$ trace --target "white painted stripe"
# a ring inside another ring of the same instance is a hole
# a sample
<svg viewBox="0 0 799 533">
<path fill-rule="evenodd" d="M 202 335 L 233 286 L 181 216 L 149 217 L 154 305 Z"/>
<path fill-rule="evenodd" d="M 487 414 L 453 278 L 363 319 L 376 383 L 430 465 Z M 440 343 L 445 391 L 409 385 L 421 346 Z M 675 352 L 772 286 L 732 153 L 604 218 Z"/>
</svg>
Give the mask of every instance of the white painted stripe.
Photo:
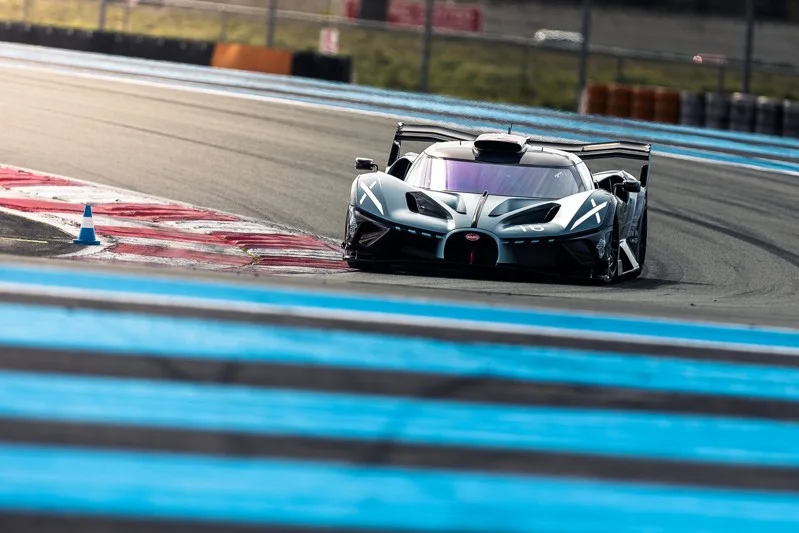
<svg viewBox="0 0 799 533">
<path fill-rule="evenodd" d="M 173 221 L 167 221 L 159 222 L 159 226 L 193 233 L 201 233 L 205 234 L 215 232 L 244 233 L 253 233 L 270 234 L 287 233 L 286 229 L 263 223 L 248 221 Z M 300 234 L 295 229 L 289 234 Z"/>
<path fill-rule="evenodd" d="M 93 214 L 94 222 L 96 228 L 100 229 L 104 227 L 144 228 L 159 228 L 163 223 L 153 223 L 145 221 L 104 215 Z"/>
<path fill-rule="evenodd" d="M 248 250 L 251 254 L 266 257 L 298 257 L 329 260 L 342 260 L 342 251 L 336 251 L 305 250 L 289 248 L 287 249 L 255 248 Z"/>
<path fill-rule="evenodd" d="M 82 229 L 94 229 L 94 222 L 92 217 L 82 217 L 81 228 Z"/>
<path fill-rule="evenodd" d="M 253 270 L 260 273 L 281 274 L 307 274 L 312 275 L 344 273 L 346 271 L 342 269 L 332 269 L 298 266 L 297 266 L 260 265 Z"/>
<path fill-rule="evenodd" d="M 224 255 L 245 257 L 249 255 L 242 249 L 234 246 L 187 242 L 166 239 L 135 237 L 117 237 L 116 240 L 119 244 L 128 244 L 140 246 L 155 246 L 163 248 L 187 250 Z"/>
<path fill-rule="evenodd" d="M 42 186 L 16 187 L 12 188 L 18 193 L 38 198 L 45 198 L 53 200 L 81 204 L 102 204 L 125 203 L 164 204 L 161 200 L 132 192 L 124 195 L 120 191 L 88 185 L 75 185 L 73 186 Z"/>
<path fill-rule="evenodd" d="M 94 254 L 83 261 L 99 262 L 112 264 L 116 262 L 137 263 L 141 263 L 193 268 L 209 270 L 220 270 L 234 268 L 240 268 L 234 265 L 222 264 L 191 259 L 179 258 L 170 258 L 156 257 L 134 254 L 115 253 L 105 249 L 102 253 Z"/>
</svg>

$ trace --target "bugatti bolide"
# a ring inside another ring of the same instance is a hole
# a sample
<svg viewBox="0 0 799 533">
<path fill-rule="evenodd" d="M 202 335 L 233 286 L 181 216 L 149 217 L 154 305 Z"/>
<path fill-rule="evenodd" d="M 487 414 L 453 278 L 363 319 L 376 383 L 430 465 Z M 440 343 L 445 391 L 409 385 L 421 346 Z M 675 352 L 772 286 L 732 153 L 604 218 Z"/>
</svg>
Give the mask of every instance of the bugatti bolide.
<svg viewBox="0 0 799 533">
<path fill-rule="evenodd" d="M 343 257 L 353 269 L 375 271 L 398 265 L 479 268 L 509 268 L 590 279 L 608 283 L 640 275 L 645 261 L 647 236 L 647 188 L 651 149 L 649 144 L 626 142 L 579 144 L 552 143 L 513 133 L 473 133 L 435 126 L 398 123 L 384 171 L 370 158 L 356 158 L 356 170 L 367 171 L 353 180 L 346 218 Z M 428 144 L 420 153 L 401 153 L 403 141 L 416 141 Z M 632 172 L 623 168 L 598 169 L 614 160 L 633 163 Z"/>
</svg>

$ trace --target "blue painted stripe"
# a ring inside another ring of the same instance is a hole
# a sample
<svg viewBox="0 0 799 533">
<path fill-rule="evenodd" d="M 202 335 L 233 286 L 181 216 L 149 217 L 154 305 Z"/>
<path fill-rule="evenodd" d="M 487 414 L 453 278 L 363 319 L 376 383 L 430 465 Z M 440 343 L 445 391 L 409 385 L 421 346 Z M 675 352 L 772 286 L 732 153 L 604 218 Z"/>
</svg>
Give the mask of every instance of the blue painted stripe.
<svg viewBox="0 0 799 533">
<path fill-rule="evenodd" d="M 0 371 L 0 416 L 26 419 L 102 423 L 258 434 L 352 439 L 378 442 L 386 439 L 405 443 L 597 454 L 611 456 L 786 467 L 799 467 L 799 424 L 758 420 L 619 411 L 496 405 L 287 390 L 44 374 Z"/>
<path fill-rule="evenodd" d="M 799 369 L 764 367 L 748 364 L 720 363 L 536 347 L 448 342 L 428 339 L 332 330 L 323 331 L 208 320 L 49 307 L 0 305 L 0 345 L 107 352 L 120 356 L 135 354 L 165 357 L 185 357 L 227 361 L 246 361 L 333 366 L 373 370 L 433 373 L 442 375 L 490 377 L 667 391 L 755 397 L 799 401 Z M 77 327 L 63 327 L 71 323 Z"/>
<path fill-rule="evenodd" d="M 184 297 L 223 305 L 231 302 L 243 304 L 264 305 L 302 312 L 309 310 L 344 313 L 349 312 L 366 313 L 373 320 L 383 316 L 398 315 L 418 320 L 429 319 L 432 325 L 441 320 L 473 322 L 497 328 L 518 327 L 531 330 L 545 328 L 562 333 L 577 334 L 587 332 L 633 338 L 732 344 L 745 347 L 799 349 L 799 331 L 745 326 L 704 324 L 662 319 L 649 319 L 571 312 L 497 307 L 475 304 L 471 305 L 395 298 L 316 292 L 296 288 L 284 289 L 262 286 L 227 283 L 100 273 L 40 267 L 0 265 L 0 278 L 5 283 L 15 283 L 34 288 L 78 289 L 89 294 L 103 291 L 125 295 L 142 295 L 179 298 Z"/>
<path fill-rule="evenodd" d="M 487 121 L 496 128 L 510 123 L 523 124 L 525 128 L 536 128 L 540 131 L 569 131 L 579 134 L 581 138 L 601 136 L 596 140 L 606 140 L 613 137 L 638 138 L 643 134 L 640 128 L 628 125 L 598 124 L 566 118 L 525 113 L 512 113 L 482 108 L 465 101 L 457 105 L 441 104 L 429 101 L 417 106 L 404 95 L 397 94 L 390 96 L 349 95 L 339 88 L 333 90 L 307 89 L 293 86 L 293 93 L 286 98 L 305 97 L 329 101 L 347 99 L 341 102 L 348 105 L 365 106 L 373 106 L 385 111 L 392 109 L 403 112 L 412 112 L 413 107 L 441 121 L 447 117 L 460 117 L 467 116 L 471 119 L 479 121 Z M 685 133 L 649 131 L 646 135 L 651 142 L 669 145 L 679 145 L 718 150 L 731 150 L 751 154 L 750 160 L 759 157 L 795 159 L 799 158 L 799 150 L 783 147 L 775 147 L 753 144 L 747 144 L 723 139 L 702 137 Z"/>
<path fill-rule="evenodd" d="M 510 532 L 617 533 L 656 531 L 663 533 L 703 532 L 708 533 L 793 533 L 799 529 L 799 496 L 795 495 L 555 479 L 407 469 L 373 468 L 326 463 L 285 462 L 155 454 L 140 454 L 80 449 L 62 450 L 45 447 L 0 446 L 0 508 L 44 512 L 239 523 L 370 528 L 395 528 L 408 531 Z"/>
<path fill-rule="evenodd" d="M 762 170 L 795 173 L 799 173 L 799 164 L 775 159 L 766 159 L 713 151 L 712 143 L 707 143 L 702 149 L 663 145 L 653 146 L 653 153 L 672 156 L 687 157 L 718 163 L 749 166 Z M 491 121 L 440 115 L 425 111 L 411 111 L 384 106 L 345 102 L 315 98 L 283 95 L 274 95 L 284 99 L 343 108 L 380 113 L 395 113 L 409 119 L 416 119 L 424 121 L 445 122 L 458 125 L 465 128 L 499 128 L 497 121 Z M 582 142 L 605 142 L 613 140 L 613 136 L 599 134 L 595 136 L 562 131 L 556 128 L 550 129 L 525 126 L 516 128 L 518 132 L 545 137 L 555 137 L 569 141 Z M 263 92 L 236 89 L 229 91 L 244 94 L 258 95 Z M 743 152 L 747 148 L 739 147 Z M 657 171 L 653 170 L 654 177 Z M 780 157 L 778 153 L 774 157 Z"/>
</svg>

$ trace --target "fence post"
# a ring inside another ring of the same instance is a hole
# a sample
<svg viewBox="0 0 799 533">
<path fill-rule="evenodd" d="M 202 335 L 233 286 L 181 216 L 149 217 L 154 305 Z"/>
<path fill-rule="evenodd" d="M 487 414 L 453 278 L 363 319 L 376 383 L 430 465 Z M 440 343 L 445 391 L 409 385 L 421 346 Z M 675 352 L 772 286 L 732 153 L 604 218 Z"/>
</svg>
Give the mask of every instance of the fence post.
<svg viewBox="0 0 799 533">
<path fill-rule="evenodd" d="M 725 81 L 726 75 L 726 67 L 725 63 L 720 63 L 718 73 L 718 94 L 721 95 L 725 93 L 726 79 Z"/>
<path fill-rule="evenodd" d="M 616 59 L 616 74 L 615 81 L 620 84 L 624 82 L 624 59 L 625 59 L 623 55 L 618 55 Z"/>
<path fill-rule="evenodd" d="M 754 38 L 755 12 L 755 0 L 746 0 L 746 34 L 745 49 L 744 70 L 742 78 L 742 85 L 741 92 L 748 95 L 750 91 L 750 86 Z"/>
<path fill-rule="evenodd" d="M 431 50 L 434 9 L 435 0 L 426 0 L 424 37 L 423 39 L 422 54 L 420 72 L 420 92 L 427 93 L 429 89 L 429 67 Z"/>
<path fill-rule="evenodd" d="M 220 26 L 218 38 L 218 42 L 226 42 L 227 38 L 228 15 L 227 4 L 219 4 L 220 18 Z"/>
<path fill-rule="evenodd" d="M 132 6 L 131 5 L 131 0 L 127 0 L 124 2 L 123 19 L 123 23 L 122 27 L 124 32 L 128 32 L 130 28 L 130 18 Z"/>
<path fill-rule="evenodd" d="M 520 73 L 520 89 L 519 94 L 520 98 L 524 98 L 529 90 L 527 67 L 528 63 L 529 44 L 526 41 L 521 44 Z"/>
<path fill-rule="evenodd" d="M 268 14 L 267 19 L 267 32 L 265 41 L 268 48 L 272 48 L 274 44 L 275 23 L 277 7 L 277 0 L 269 0 Z"/>
<path fill-rule="evenodd" d="M 104 31 L 105 28 L 106 18 L 107 0 L 100 0 L 99 7 L 98 22 L 97 26 L 99 31 Z"/>
<path fill-rule="evenodd" d="M 30 17 L 31 5 L 31 4 L 33 0 L 24 0 L 23 5 L 23 21 L 27 23 Z"/>
<path fill-rule="evenodd" d="M 586 82 L 587 60 L 591 26 L 591 0 L 583 0 L 582 14 L 581 33 L 582 38 L 579 58 L 577 92 L 577 107 L 579 108 L 582 95 Z"/>
</svg>

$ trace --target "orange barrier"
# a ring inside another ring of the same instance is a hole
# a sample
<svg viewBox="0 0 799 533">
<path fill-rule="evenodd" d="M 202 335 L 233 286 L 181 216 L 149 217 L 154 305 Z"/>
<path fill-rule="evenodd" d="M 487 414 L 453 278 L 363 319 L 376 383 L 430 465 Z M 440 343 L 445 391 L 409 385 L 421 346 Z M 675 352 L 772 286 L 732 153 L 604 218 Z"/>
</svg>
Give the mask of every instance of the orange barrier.
<svg viewBox="0 0 799 533">
<path fill-rule="evenodd" d="M 292 51 L 259 47 L 235 43 L 217 43 L 211 62 L 211 67 L 224 68 L 259 72 L 275 74 L 291 74 L 293 55 Z"/>
<path fill-rule="evenodd" d="M 630 116 L 633 92 L 631 86 L 616 84 L 611 84 L 608 89 L 607 115 L 615 117 L 625 118 Z"/>
<path fill-rule="evenodd" d="M 648 121 L 652 121 L 654 117 L 655 105 L 655 88 L 644 86 L 635 86 L 632 90 L 631 118 Z"/>
<path fill-rule="evenodd" d="M 660 87 L 655 89 L 654 110 L 653 121 L 658 122 L 676 124 L 680 123 L 680 91 Z"/>
<path fill-rule="evenodd" d="M 607 113 L 608 101 L 608 85 L 591 81 L 587 84 L 583 91 L 581 98 L 579 113 L 583 114 L 604 115 Z"/>
</svg>

